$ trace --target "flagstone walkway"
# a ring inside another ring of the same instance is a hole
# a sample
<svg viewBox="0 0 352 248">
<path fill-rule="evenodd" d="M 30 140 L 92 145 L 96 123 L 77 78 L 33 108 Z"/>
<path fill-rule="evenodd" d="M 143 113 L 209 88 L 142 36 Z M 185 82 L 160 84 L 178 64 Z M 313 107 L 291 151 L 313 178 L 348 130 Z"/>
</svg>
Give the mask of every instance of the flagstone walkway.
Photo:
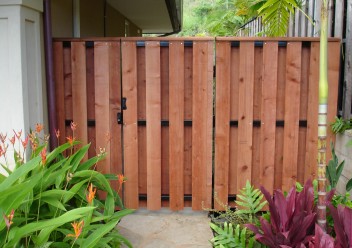
<svg viewBox="0 0 352 248">
<path fill-rule="evenodd" d="M 207 216 L 207 212 L 203 211 L 197 212 L 187 209 L 177 212 L 172 212 L 167 209 L 163 209 L 160 211 L 150 211 L 142 209 L 128 216 L 124 217 L 118 226 L 120 233 L 126 237 L 132 244 L 134 248 L 179 248 L 183 247 L 192 248 L 207 248 L 212 247 L 209 241 L 213 236 L 209 224 L 210 220 Z"/>
</svg>

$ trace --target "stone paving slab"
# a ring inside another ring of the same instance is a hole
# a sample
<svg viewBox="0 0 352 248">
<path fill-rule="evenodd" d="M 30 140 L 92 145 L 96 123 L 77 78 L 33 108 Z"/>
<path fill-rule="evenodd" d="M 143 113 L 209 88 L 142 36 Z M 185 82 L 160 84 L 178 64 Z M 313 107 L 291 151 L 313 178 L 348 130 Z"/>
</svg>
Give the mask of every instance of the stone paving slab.
<svg viewBox="0 0 352 248">
<path fill-rule="evenodd" d="M 210 221 L 205 211 L 197 212 L 187 209 L 177 212 L 173 212 L 167 209 L 163 209 L 160 211 L 150 211 L 143 209 L 141 209 L 132 214 L 127 216 L 122 219 L 118 226 L 120 233 L 128 239 L 132 244 L 134 248 L 180 248 L 184 247 L 191 248 L 207 248 L 212 247 L 209 241 L 213 236 L 209 224 Z"/>
</svg>

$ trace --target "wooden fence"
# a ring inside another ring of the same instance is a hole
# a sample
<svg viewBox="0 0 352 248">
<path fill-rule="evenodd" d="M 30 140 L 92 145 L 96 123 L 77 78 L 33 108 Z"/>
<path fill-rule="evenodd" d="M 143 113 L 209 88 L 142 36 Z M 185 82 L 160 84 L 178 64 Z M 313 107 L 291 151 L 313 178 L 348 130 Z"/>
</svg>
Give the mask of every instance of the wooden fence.
<svg viewBox="0 0 352 248">
<path fill-rule="evenodd" d="M 123 173 L 129 179 L 124 186 L 123 194 L 126 205 L 131 208 L 145 207 L 154 211 L 165 205 L 174 211 L 190 205 L 195 210 L 211 207 L 214 201 L 213 192 L 217 192 L 218 198 L 225 203 L 240 191 L 248 178 L 256 186 L 263 185 L 269 189 L 278 188 L 287 189 L 295 180 L 302 181 L 315 175 L 317 146 L 318 76 L 319 50 L 319 40 L 315 38 L 295 39 L 285 39 L 217 38 L 215 42 L 213 38 L 184 39 L 124 38 L 120 39 L 82 40 L 54 40 L 54 47 L 58 126 L 62 133 L 60 143 L 64 142 L 66 136 L 73 135 L 68 125 L 72 119 L 79 125 L 75 135 L 80 140 L 93 142 L 88 156 L 94 156 L 103 146 L 108 153 L 108 159 L 98 164 L 97 170 L 107 173 Z M 337 97 L 337 85 L 339 73 L 339 39 L 330 39 L 329 46 L 330 57 L 329 64 L 329 121 L 336 115 Z M 216 57 L 214 65 L 214 45 Z M 222 208 L 215 203 L 215 207 Z"/>
<path fill-rule="evenodd" d="M 341 48 L 341 58 L 339 96 L 339 115 L 341 115 L 345 118 L 352 118 L 352 56 L 350 56 L 352 53 L 352 0 L 329 0 L 328 17 L 328 36 L 333 37 L 340 38 L 342 43 Z M 294 15 L 291 16 L 287 34 L 288 37 L 318 37 L 320 32 L 321 0 L 302 0 L 302 10 L 310 17 L 312 21 L 309 21 L 301 11 L 296 11 Z M 243 37 L 247 36 L 251 37 L 262 36 L 265 28 L 262 24 L 261 18 L 256 18 L 245 24 L 242 29 L 238 33 L 238 35 Z"/>
</svg>

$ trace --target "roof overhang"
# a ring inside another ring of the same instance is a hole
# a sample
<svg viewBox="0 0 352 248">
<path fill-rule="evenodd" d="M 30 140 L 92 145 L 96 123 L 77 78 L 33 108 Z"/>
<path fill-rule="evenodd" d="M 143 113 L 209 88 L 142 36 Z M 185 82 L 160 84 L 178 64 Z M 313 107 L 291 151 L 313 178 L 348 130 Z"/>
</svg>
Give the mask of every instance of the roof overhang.
<svg viewBox="0 0 352 248">
<path fill-rule="evenodd" d="M 182 21 L 182 4 L 183 0 L 115 0 L 107 0 L 108 3 L 141 29 L 143 33 L 150 33 L 161 34 L 177 32 L 181 31 Z"/>
</svg>

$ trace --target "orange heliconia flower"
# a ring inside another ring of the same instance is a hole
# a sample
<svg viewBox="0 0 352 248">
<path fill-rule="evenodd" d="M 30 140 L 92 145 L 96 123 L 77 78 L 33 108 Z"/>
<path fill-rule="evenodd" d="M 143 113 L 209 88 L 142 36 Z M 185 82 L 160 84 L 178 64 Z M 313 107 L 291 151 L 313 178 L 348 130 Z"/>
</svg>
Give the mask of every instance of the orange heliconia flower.
<svg viewBox="0 0 352 248">
<path fill-rule="evenodd" d="M 7 215 L 3 215 L 3 217 L 5 221 L 5 223 L 8 229 L 10 229 L 10 227 L 13 223 L 13 220 L 12 222 L 14 215 L 14 210 L 13 208 L 10 214 L 6 216 Z"/>
<path fill-rule="evenodd" d="M 76 130 L 77 124 L 76 123 L 72 121 L 70 125 L 71 126 L 71 130 L 74 131 Z"/>
<path fill-rule="evenodd" d="M 96 192 L 96 188 L 95 187 L 93 191 L 93 187 L 92 182 L 89 187 L 89 190 L 87 195 L 86 196 L 86 197 L 88 204 L 91 204 L 93 200 L 95 197 Z"/>
<path fill-rule="evenodd" d="M 43 124 L 41 124 L 37 123 L 36 126 L 36 132 L 39 133 L 43 130 L 44 127 Z"/>
<path fill-rule="evenodd" d="M 46 158 L 47 160 L 46 154 L 46 150 L 47 152 L 46 147 L 44 147 L 41 151 L 41 156 L 43 167 L 46 163 Z"/>
<path fill-rule="evenodd" d="M 125 182 L 125 178 L 123 174 L 118 174 L 117 177 L 118 177 L 118 181 L 120 186 Z"/>
<path fill-rule="evenodd" d="M 23 148 L 26 149 L 28 144 L 28 141 L 29 137 L 28 136 L 24 139 L 26 140 L 21 141 L 22 143 Z"/>
<path fill-rule="evenodd" d="M 20 140 L 20 138 L 22 134 L 22 130 L 21 130 L 18 132 L 17 133 L 14 129 L 13 131 L 18 140 Z"/>
<path fill-rule="evenodd" d="M 76 241 L 78 239 L 81 234 L 84 224 L 84 221 L 83 220 L 77 223 L 78 222 L 75 222 L 71 223 L 71 224 L 74 229 L 74 234 L 69 234 L 66 236 L 71 237 L 75 237 Z"/>
<path fill-rule="evenodd" d="M 65 138 L 67 139 L 69 144 L 72 146 L 75 140 L 75 137 L 70 136 Z"/>
<path fill-rule="evenodd" d="M 119 182 L 118 187 L 117 193 L 118 192 L 119 192 L 122 186 L 122 185 L 126 180 L 123 174 L 118 174 L 117 176 L 118 180 L 118 184 Z"/>
<path fill-rule="evenodd" d="M 7 136 L 7 134 L 5 135 L 1 133 L 0 134 L 0 141 L 4 144 L 6 140 Z"/>
<path fill-rule="evenodd" d="M 60 137 L 60 130 L 56 130 L 55 128 L 55 132 L 57 139 Z"/>
<path fill-rule="evenodd" d="M 15 135 L 10 139 L 9 140 L 13 146 L 15 144 L 15 140 L 16 136 Z"/>
</svg>

